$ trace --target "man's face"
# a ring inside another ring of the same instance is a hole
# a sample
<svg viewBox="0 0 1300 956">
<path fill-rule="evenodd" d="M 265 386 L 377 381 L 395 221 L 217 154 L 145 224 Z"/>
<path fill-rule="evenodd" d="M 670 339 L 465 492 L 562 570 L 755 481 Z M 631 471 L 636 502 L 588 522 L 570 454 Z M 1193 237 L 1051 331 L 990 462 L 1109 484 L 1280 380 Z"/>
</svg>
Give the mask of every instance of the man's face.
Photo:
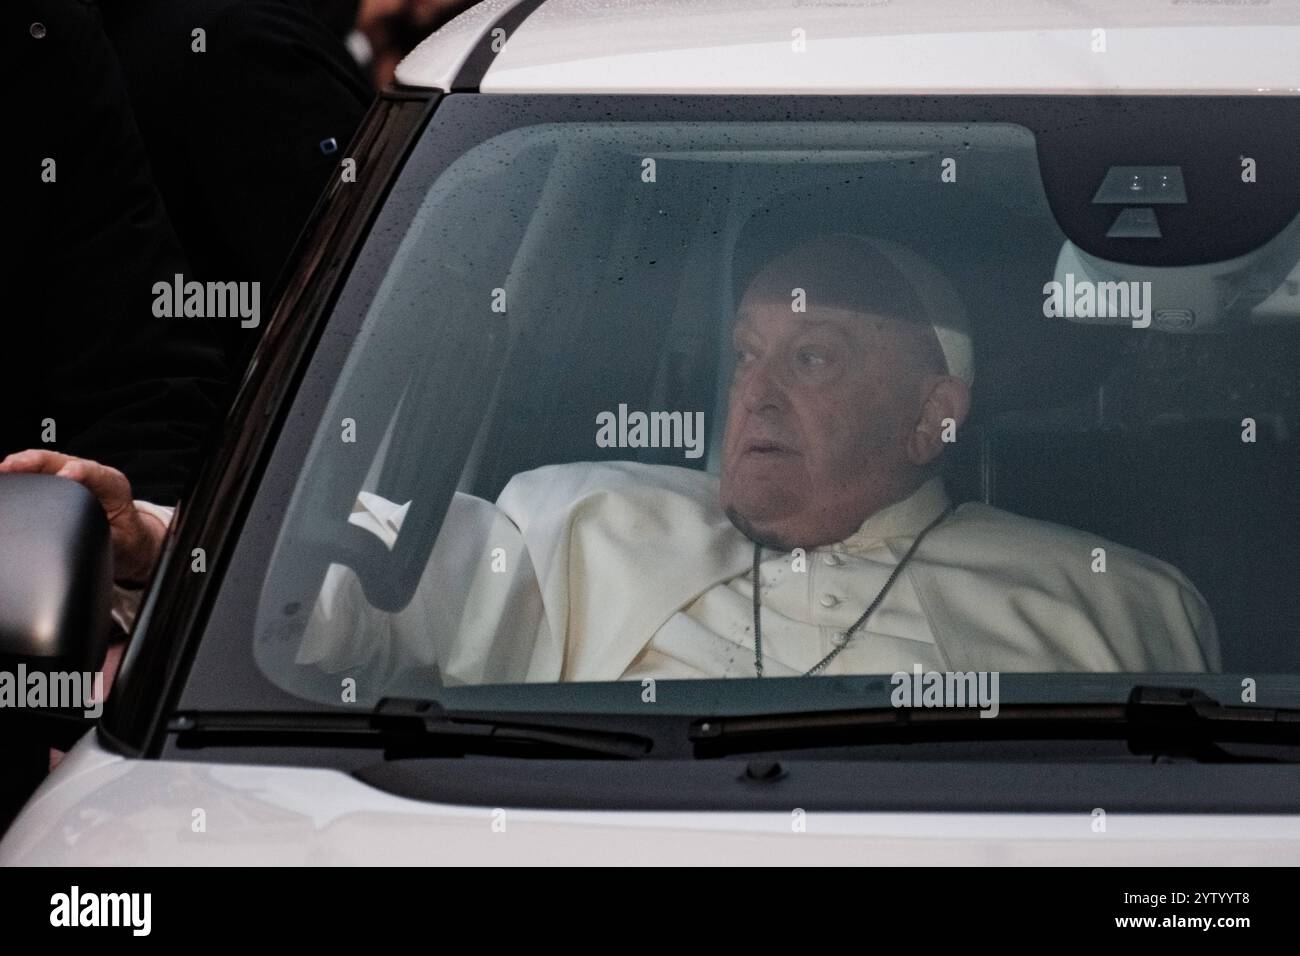
<svg viewBox="0 0 1300 956">
<path fill-rule="evenodd" d="M 736 360 L 723 452 L 721 504 L 733 522 L 753 539 L 782 550 L 816 547 L 846 538 L 873 512 L 910 492 L 918 469 L 906 450 L 929 388 L 935 380 L 933 331 L 927 325 L 809 304 L 806 312 L 793 312 L 790 301 L 751 289 L 741 301 L 733 331 Z"/>
</svg>

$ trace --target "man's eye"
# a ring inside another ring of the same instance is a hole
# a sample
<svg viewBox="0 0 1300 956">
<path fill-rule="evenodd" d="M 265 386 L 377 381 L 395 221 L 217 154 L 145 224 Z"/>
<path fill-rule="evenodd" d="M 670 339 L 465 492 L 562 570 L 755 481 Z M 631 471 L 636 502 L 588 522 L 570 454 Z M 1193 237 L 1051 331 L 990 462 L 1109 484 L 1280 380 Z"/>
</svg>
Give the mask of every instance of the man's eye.
<svg viewBox="0 0 1300 956">
<path fill-rule="evenodd" d="M 799 350 L 796 354 L 798 362 L 805 367 L 821 367 L 829 363 L 826 354 L 818 350 L 805 348 Z"/>
<path fill-rule="evenodd" d="M 752 358 L 752 354 L 748 349 L 737 346 L 734 351 L 734 360 L 736 365 L 739 366 Z"/>
</svg>

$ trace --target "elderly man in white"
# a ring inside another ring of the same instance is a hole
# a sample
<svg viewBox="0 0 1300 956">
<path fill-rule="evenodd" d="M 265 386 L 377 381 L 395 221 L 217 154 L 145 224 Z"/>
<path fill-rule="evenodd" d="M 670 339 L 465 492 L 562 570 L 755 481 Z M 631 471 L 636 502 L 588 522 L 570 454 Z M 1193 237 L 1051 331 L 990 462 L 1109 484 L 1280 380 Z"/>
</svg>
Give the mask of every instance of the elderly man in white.
<svg viewBox="0 0 1300 956">
<path fill-rule="evenodd" d="M 963 308 L 947 280 L 911 250 L 879 240 L 837 234 L 798 243 L 768 261 L 746 286 L 732 330 L 736 356 L 720 477 L 689 469 L 628 463 L 566 463 L 516 475 L 494 504 L 457 494 L 415 598 L 403 612 L 385 615 L 366 604 L 352 571 L 332 566 L 297 659 L 339 672 L 380 660 L 384 672 L 437 667 L 446 683 L 746 677 L 929 671 L 1196 671 L 1220 668 L 1212 613 L 1183 574 L 1155 558 L 1082 532 L 971 503 L 952 508 L 937 463 L 968 412 L 973 356 Z M 138 581 L 155 558 L 169 511 L 132 499 L 123 476 L 96 464 L 35 451 L 9 457 L 0 471 L 46 471 L 82 481 L 98 494 L 111 520 L 120 581 Z M 351 520 L 392 542 L 406 509 L 364 493 Z"/>
</svg>

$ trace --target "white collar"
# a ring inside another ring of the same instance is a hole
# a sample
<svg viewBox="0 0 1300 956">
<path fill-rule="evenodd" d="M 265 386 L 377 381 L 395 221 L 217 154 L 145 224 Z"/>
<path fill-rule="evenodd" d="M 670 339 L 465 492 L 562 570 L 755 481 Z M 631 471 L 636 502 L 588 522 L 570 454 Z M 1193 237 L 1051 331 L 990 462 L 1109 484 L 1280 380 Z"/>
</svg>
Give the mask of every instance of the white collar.
<svg viewBox="0 0 1300 956">
<path fill-rule="evenodd" d="M 914 537 L 950 505 L 942 477 L 936 475 L 926 481 L 908 496 L 890 504 L 870 515 L 853 534 L 839 542 L 826 546 L 825 550 L 853 553 L 858 553 L 872 549 L 888 538 L 908 536 Z"/>
</svg>

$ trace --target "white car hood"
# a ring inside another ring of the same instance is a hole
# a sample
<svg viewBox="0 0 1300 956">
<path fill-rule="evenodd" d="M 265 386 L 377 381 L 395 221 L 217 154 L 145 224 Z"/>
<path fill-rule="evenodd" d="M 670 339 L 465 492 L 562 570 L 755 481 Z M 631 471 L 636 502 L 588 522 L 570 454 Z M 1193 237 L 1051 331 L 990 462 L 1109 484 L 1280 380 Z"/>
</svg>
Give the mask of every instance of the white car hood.
<svg viewBox="0 0 1300 956">
<path fill-rule="evenodd" d="M 429 803 L 389 795 L 336 770 L 126 759 L 103 750 L 92 733 L 82 740 L 37 792 L 0 844 L 0 865 L 247 865 L 630 864 L 1115 865 L 1247 865 L 1300 863 L 1300 816 L 1108 815 L 1103 833 L 1086 814 L 942 813 L 754 813 L 554 811 Z"/>
</svg>

